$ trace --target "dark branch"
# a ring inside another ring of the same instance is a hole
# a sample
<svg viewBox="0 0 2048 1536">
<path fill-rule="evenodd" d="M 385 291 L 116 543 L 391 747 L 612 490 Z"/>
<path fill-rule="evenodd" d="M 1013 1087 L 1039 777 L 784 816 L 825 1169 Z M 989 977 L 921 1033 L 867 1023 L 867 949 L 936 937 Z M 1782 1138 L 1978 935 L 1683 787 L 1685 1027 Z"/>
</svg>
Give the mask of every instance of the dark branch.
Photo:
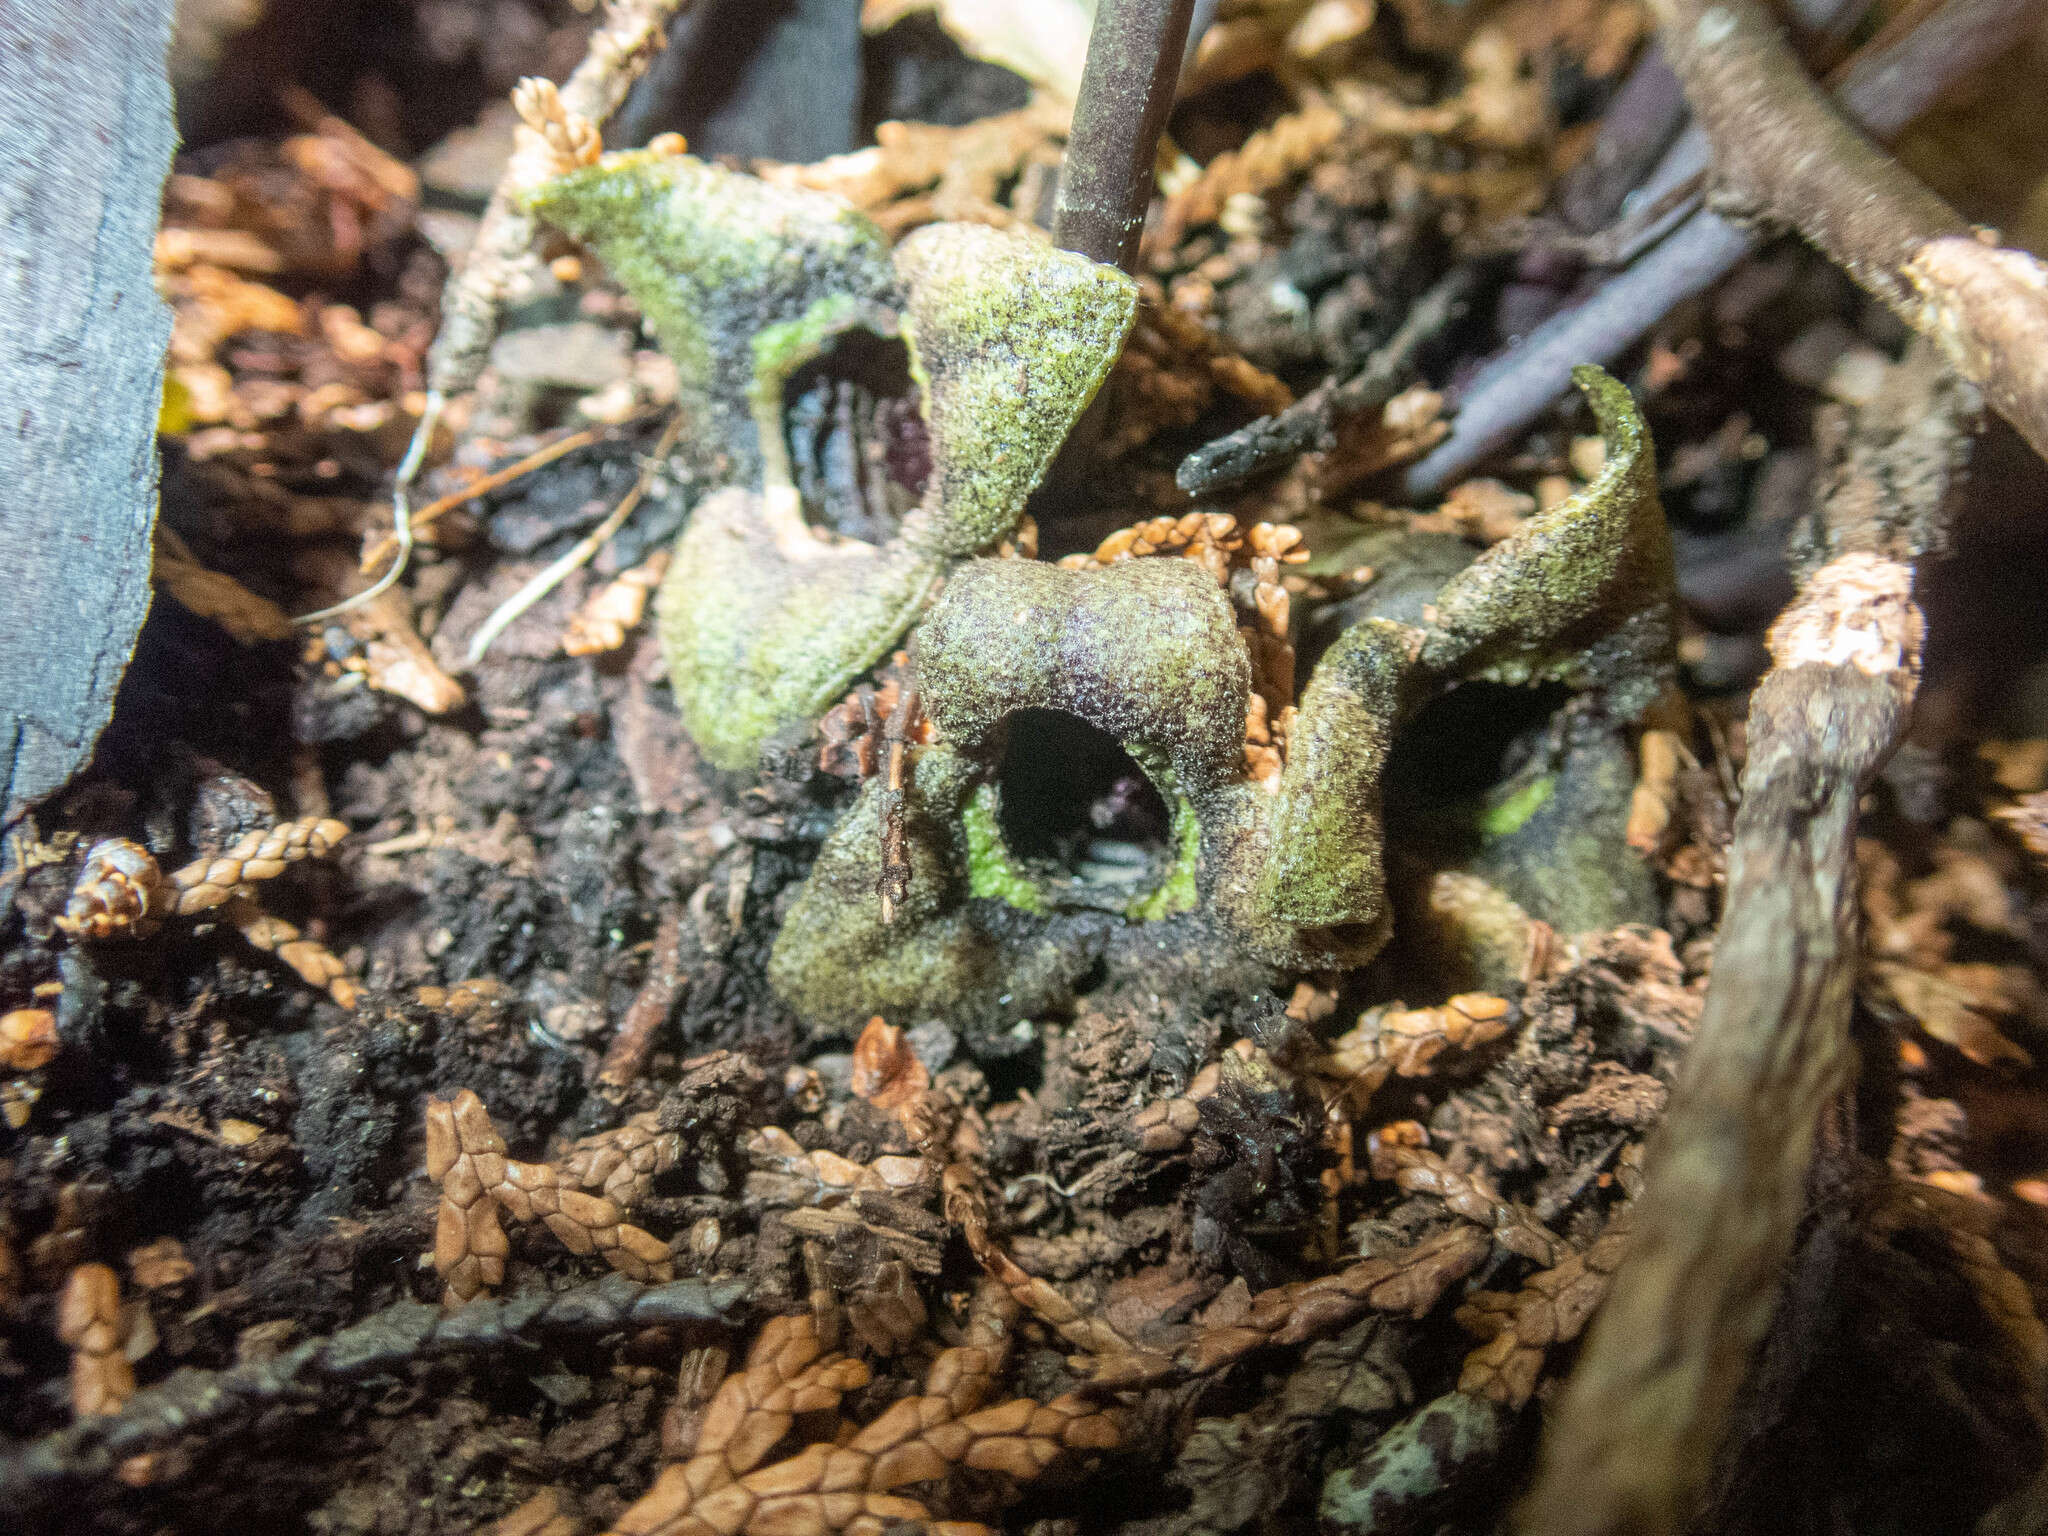
<svg viewBox="0 0 2048 1536">
<path fill-rule="evenodd" d="M 476 1300 L 454 1312 L 411 1300 L 397 1303 L 335 1334 L 299 1342 L 272 1358 L 215 1371 L 186 1368 L 136 1395 L 118 1415 L 88 1419 L 0 1456 L 0 1504 L 14 1512 L 41 1512 L 67 1488 L 108 1478 L 119 1463 L 175 1437 L 246 1421 L 271 1404 L 314 1397 L 323 1382 L 350 1382 L 392 1373 L 421 1358 L 530 1351 L 539 1339 L 691 1322 L 742 1321 L 749 1310 L 742 1280 L 685 1279 L 647 1287 L 616 1274 L 563 1293 Z"/>
<path fill-rule="evenodd" d="M 1176 483 L 1192 496 L 1210 495 L 1234 487 L 1311 449 L 1332 448 L 1337 424 L 1382 407 L 1415 377 L 1417 351 L 1463 312 L 1474 284 L 1475 268 L 1461 265 L 1418 300 L 1393 336 L 1350 379 L 1326 382 L 1282 412 L 1259 419 L 1188 454 L 1176 471 Z"/>
</svg>

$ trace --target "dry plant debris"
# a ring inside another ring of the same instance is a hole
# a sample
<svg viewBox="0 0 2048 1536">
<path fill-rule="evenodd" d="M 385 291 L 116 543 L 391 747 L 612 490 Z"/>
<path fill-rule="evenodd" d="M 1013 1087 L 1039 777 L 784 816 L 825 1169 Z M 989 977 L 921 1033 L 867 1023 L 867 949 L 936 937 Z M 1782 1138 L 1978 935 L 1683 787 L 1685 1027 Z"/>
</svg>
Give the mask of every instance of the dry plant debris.
<svg viewBox="0 0 2048 1536">
<path fill-rule="evenodd" d="M 895 1112 L 916 1102 L 930 1087 L 929 1073 L 900 1030 L 878 1016 L 870 1020 L 855 1043 L 852 1064 L 851 1089 L 856 1096 L 885 1111 Z"/>
<path fill-rule="evenodd" d="M 117 1274 L 105 1264 L 89 1263 L 75 1268 L 66 1284 L 59 1307 L 58 1334 L 73 1351 L 71 1382 L 74 1413 L 83 1418 L 117 1414 L 135 1393 L 133 1368 L 123 1351 L 127 1334 Z"/>
<path fill-rule="evenodd" d="M 1175 1152 L 1184 1148 L 1201 1124 L 1200 1104 L 1215 1095 L 1222 1083 L 1222 1064 L 1210 1063 L 1199 1070 L 1180 1094 L 1153 1101 L 1131 1115 L 1125 1135 L 1138 1150 L 1155 1153 Z M 1248 1058 L 1256 1048 L 1247 1040 L 1233 1044 L 1231 1051 Z"/>
<path fill-rule="evenodd" d="M 506 1146 L 477 1095 L 465 1089 L 452 1100 L 431 1100 L 426 1109 L 427 1174 L 442 1186 L 432 1258 L 446 1284 L 447 1304 L 456 1307 L 502 1282 L 510 1246 L 500 1216 L 525 1224 L 539 1218 L 566 1248 L 580 1256 L 598 1252 L 617 1270 L 639 1281 L 666 1281 L 674 1275 L 667 1244 L 627 1222 L 617 1202 L 564 1185 L 569 1176 L 550 1165 L 520 1162 L 506 1157 Z M 578 1168 L 592 1172 L 599 1164 L 595 1153 Z"/>
<path fill-rule="evenodd" d="M 986 1528 L 962 1522 L 934 1522 L 924 1503 L 888 1491 L 944 1479 L 955 1465 L 1004 1474 L 1021 1482 L 1035 1479 L 1062 1451 L 1112 1449 L 1120 1440 L 1115 1419 L 1086 1399 L 1069 1395 L 1041 1404 L 1026 1397 L 980 1409 L 1007 1352 L 1010 1311 L 982 1301 L 970 1320 L 970 1343 L 941 1351 L 927 1371 L 923 1393 L 904 1398 L 841 1443 L 820 1443 L 764 1468 L 759 1465 L 788 1434 L 798 1416 L 836 1407 L 845 1393 L 868 1383 L 868 1367 L 826 1348 L 812 1314 L 773 1318 L 763 1327 L 742 1370 L 726 1378 L 704 1411 L 692 1456 L 665 1469 L 652 1489 L 613 1524 L 615 1536 L 821 1536 L 829 1531 L 874 1536 L 901 1520 L 965 1535 Z"/>
<path fill-rule="evenodd" d="M 1353 1110 L 1361 1110 L 1391 1076 L 1422 1077 L 1436 1074 L 1438 1059 L 1451 1052 L 1453 1060 L 1507 1035 L 1513 1022 L 1513 1007 L 1506 999 L 1484 994 L 1461 994 L 1434 1008 L 1408 1009 L 1397 1003 L 1365 1011 L 1352 1029 L 1334 1039 L 1315 1070 L 1336 1082 Z"/>
<path fill-rule="evenodd" d="M 1932 871 L 1910 880 L 1895 855 L 1878 840 L 1865 838 L 1858 847 L 1863 912 L 1868 935 L 1863 977 L 1866 988 L 1910 1014 L 1927 1034 L 1955 1048 L 1980 1066 L 2006 1069 L 2030 1067 L 2032 1055 L 2005 1032 L 2048 1016 L 2048 998 L 2030 967 L 1957 957 L 1958 946 L 1989 938 L 2024 943 L 2025 929 L 2015 910 L 2006 876 L 1984 854 L 1955 843 L 1936 849 Z"/>
<path fill-rule="evenodd" d="M 54 1012 L 49 1009 L 32 1007 L 10 1010 L 0 1016 L 0 1068 L 12 1072 L 33 1072 L 48 1064 L 54 1057 L 60 1044 Z"/>
<path fill-rule="evenodd" d="M 171 873 L 170 884 L 177 892 L 174 911 L 186 917 L 221 905 L 245 893 L 244 888 L 280 876 L 290 864 L 309 858 L 322 858 L 349 832 L 346 824 L 332 818 L 301 818 L 247 834 L 222 853 L 195 861 Z"/>
<path fill-rule="evenodd" d="M 2019 796 L 2010 804 L 1996 808 L 1993 813 L 1998 820 L 2012 829 L 2030 855 L 2040 861 L 2048 862 L 2048 792 L 2039 791 Z"/>
<path fill-rule="evenodd" d="M 649 598 L 666 573 L 670 557 L 668 550 L 660 550 L 608 582 L 587 599 L 564 632 L 561 644 L 565 653 L 572 656 L 596 655 L 618 649 L 642 620 Z"/>
<path fill-rule="evenodd" d="M 1435 1196 L 1453 1213 L 1492 1231 L 1496 1242 L 1509 1251 L 1545 1265 L 1557 1263 L 1564 1249 L 1558 1238 L 1522 1208 L 1502 1197 L 1481 1174 L 1457 1171 L 1443 1157 L 1422 1146 L 1402 1144 L 1402 1140 L 1376 1132 L 1370 1147 L 1373 1176 L 1387 1180 L 1406 1192 Z"/>
<path fill-rule="evenodd" d="M 90 848 L 63 915 L 56 920 L 62 930 L 87 939 L 101 940 L 121 935 L 144 938 L 157 927 L 171 902 L 165 879 L 155 857 L 143 846 L 125 837 L 100 840 Z"/>
<path fill-rule="evenodd" d="M 1294 394 L 1278 377 L 1227 349 L 1201 322 L 1168 304 L 1156 281 L 1145 277 L 1140 284 L 1143 305 L 1107 386 L 1112 421 L 1101 451 L 1112 459 L 1132 453 L 1163 431 L 1188 426 L 1199 420 L 1224 394 L 1263 414 L 1276 414 L 1294 403 Z"/>
<path fill-rule="evenodd" d="M 815 1204 L 859 1193 L 899 1193 L 917 1190 L 929 1184 L 925 1162 L 920 1158 L 886 1154 L 861 1164 L 824 1148 L 807 1151 L 787 1132 L 771 1125 L 755 1132 L 745 1148 L 757 1169 L 796 1180 L 805 1200 Z"/>
<path fill-rule="evenodd" d="M 887 233 L 897 237 L 927 222 L 962 219 L 1003 227 L 1019 222 L 1021 212 L 996 200 L 1003 184 L 1015 180 L 1021 197 L 1033 180 L 1022 172 L 1035 164 L 1049 172 L 1058 164 L 1058 141 L 1065 136 L 1068 107 L 1043 95 L 1021 110 L 980 118 L 960 127 L 914 122 L 885 122 L 877 126 L 875 145 L 813 164 L 763 167 L 769 181 L 834 193 L 872 216 Z"/>
<path fill-rule="evenodd" d="M 354 1008 L 360 998 L 360 987 L 348 976 L 346 964 L 320 941 L 306 937 L 297 926 L 263 911 L 252 896 L 237 894 L 222 906 L 222 916 L 255 949 L 274 954 L 310 985 L 325 991 L 343 1008 Z"/>
<path fill-rule="evenodd" d="M 1548 1350 L 1577 1339 L 1606 1293 L 1608 1283 L 1627 1248 L 1628 1227 L 1624 1212 L 1611 1219 L 1607 1229 L 1587 1249 L 1529 1277 L 1517 1293 L 1477 1292 L 1455 1314 L 1461 1327 L 1487 1341 L 1467 1355 L 1458 1382 L 1458 1390 L 1491 1399 L 1510 1408 L 1521 1408 L 1534 1393 Z"/>
<path fill-rule="evenodd" d="M 327 991 L 340 1006 L 353 1009 L 361 994 L 342 960 L 317 939 L 306 936 L 297 926 L 262 910 L 255 889 L 304 859 L 325 857 L 348 832 L 347 824 L 332 818 L 309 816 L 246 833 L 223 852 L 194 861 L 165 876 L 149 850 L 127 838 L 104 839 L 89 850 L 64 912 L 54 920 L 59 929 L 85 940 L 145 939 L 155 932 L 165 915 L 192 917 L 215 911 L 256 949 L 274 954 L 313 987 Z"/>
<path fill-rule="evenodd" d="M 1220 1316 L 1209 1318 L 1191 1340 L 1168 1352 L 1130 1349 L 1090 1361 L 1090 1384 L 1103 1389 L 1121 1389 L 1213 1373 L 1260 1349 L 1298 1344 L 1338 1328 L 1371 1311 L 1419 1316 L 1429 1312 L 1452 1285 L 1474 1271 L 1492 1248 L 1487 1236 L 1463 1224 L 1447 1229 L 1404 1252 L 1360 1260 L 1335 1273 L 1252 1295 Z"/>
</svg>

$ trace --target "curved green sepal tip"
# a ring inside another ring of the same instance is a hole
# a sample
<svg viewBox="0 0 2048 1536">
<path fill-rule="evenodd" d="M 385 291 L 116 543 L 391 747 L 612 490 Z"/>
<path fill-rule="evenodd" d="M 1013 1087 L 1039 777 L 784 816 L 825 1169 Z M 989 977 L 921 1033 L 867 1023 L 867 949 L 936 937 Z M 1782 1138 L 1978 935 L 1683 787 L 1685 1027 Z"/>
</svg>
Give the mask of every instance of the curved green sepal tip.
<svg viewBox="0 0 2048 1536">
<path fill-rule="evenodd" d="M 1366 937 L 1380 933 L 1386 914 L 1382 853 L 1381 780 L 1396 724 L 1409 706 L 1418 637 L 1414 629 L 1374 618 L 1346 630 L 1318 665 L 1300 700 L 1278 791 L 1265 809 L 1267 855 L 1257 878 L 1258 907 L 1253 922 L 1281 929 L 1273 947 L 1284 947 L 1286 929 L 1358 927 Z"/>
<path fill-rule="evenodd" d="M 930 427 L 934 469 L 924 508 L 906 536 L 933 552 L 963 556 L 991 546 L 1011 531 L 1070 431 L 1109 373 L 1136 313 L 1137 287 L 1129 275 L 1023 235 L 967 224 L 935 224 L 902 240 L 895 257 L 909 295 L 904 324 Z"/>
<path fill-rule="evenodd" d="M 1613 713 L 1624 718 L 1648 706 L 1669 677 L 1673 654 L 1671 541 L 1658 497 L 1654 453 L 1649 433 L 1625 386 L 1595 366 L 1574 369 L 1574 380 L 1587 397 L 1606 443 L 1606 464 L 1589 484 L 1474 560 L 1438 592 L 1421 660 L 1433 672 L 1521 685 L 1557 680 L 1579 687 L 1607 686 Z"/>
</svg>

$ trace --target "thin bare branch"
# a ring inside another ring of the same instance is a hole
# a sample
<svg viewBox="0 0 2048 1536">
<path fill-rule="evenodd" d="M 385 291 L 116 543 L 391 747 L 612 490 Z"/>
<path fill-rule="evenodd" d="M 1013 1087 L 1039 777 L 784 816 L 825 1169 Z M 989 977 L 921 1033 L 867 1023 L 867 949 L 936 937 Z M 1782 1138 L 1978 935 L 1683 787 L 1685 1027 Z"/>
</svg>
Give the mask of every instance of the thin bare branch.
<svg viewBox="0 0 2048 1536">
<path fill-rule="evenodd" d="M 1667 52 L 1714 147 L 1717 179 L 1758 214 L 1794 227 L 1909 324 L 1935 340 L 1950 361 L 2043 454 L 2048 456 L 2048 269 L 2028 253 L 1986 245 L 1954 209 L 1882 151 L 1820 93 L 1760 7 L 1748 0 L 1653 0 Z"/>
<path fill-rule="evenodd" d="M 1416 501 L 1432 498 L 1540 416 L 1570 387 L 1570 368 L 1584 362 L 1610 363 L 1644 336 L 1671 308 L 1711 286 L 1761 243 L 1762 232 L 1699 208 L 1662 241 L 1582 304 L 1553 317 L 1484 368 L 1460 393 L 1450 435 L 1403 476 L 1401 494 Z M 1851 118 L 1880 137 L 1893 137 L 1948 87 L 2010 46 L 2042 8 L 2042 0 L 1953 0 L 1901 39 L 1881 35 L 1836 72 L 1838 106 Z M 1641 193 L 1647 199 L 1686 183 L 1708 165 L 1707 138 L 1696 126 L 1679 137 Z"/>
</svg>

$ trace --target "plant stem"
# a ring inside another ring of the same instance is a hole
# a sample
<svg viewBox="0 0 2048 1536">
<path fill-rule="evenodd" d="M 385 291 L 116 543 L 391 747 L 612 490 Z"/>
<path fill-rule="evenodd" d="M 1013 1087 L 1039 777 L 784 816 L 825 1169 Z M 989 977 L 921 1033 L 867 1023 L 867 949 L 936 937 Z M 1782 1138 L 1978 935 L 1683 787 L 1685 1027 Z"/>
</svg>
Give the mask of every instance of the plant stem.
<svg viewBox="0 0 2048 1536">
<path fill-rule="evenodd" d="M 1101 0 L 1096 15 L 1058 189 L 1052 234 L 1055 244 L 1132 273 L 1152 191 L 1157 145 L 1173 100 L 1195 0 Z"/>
</svg>

